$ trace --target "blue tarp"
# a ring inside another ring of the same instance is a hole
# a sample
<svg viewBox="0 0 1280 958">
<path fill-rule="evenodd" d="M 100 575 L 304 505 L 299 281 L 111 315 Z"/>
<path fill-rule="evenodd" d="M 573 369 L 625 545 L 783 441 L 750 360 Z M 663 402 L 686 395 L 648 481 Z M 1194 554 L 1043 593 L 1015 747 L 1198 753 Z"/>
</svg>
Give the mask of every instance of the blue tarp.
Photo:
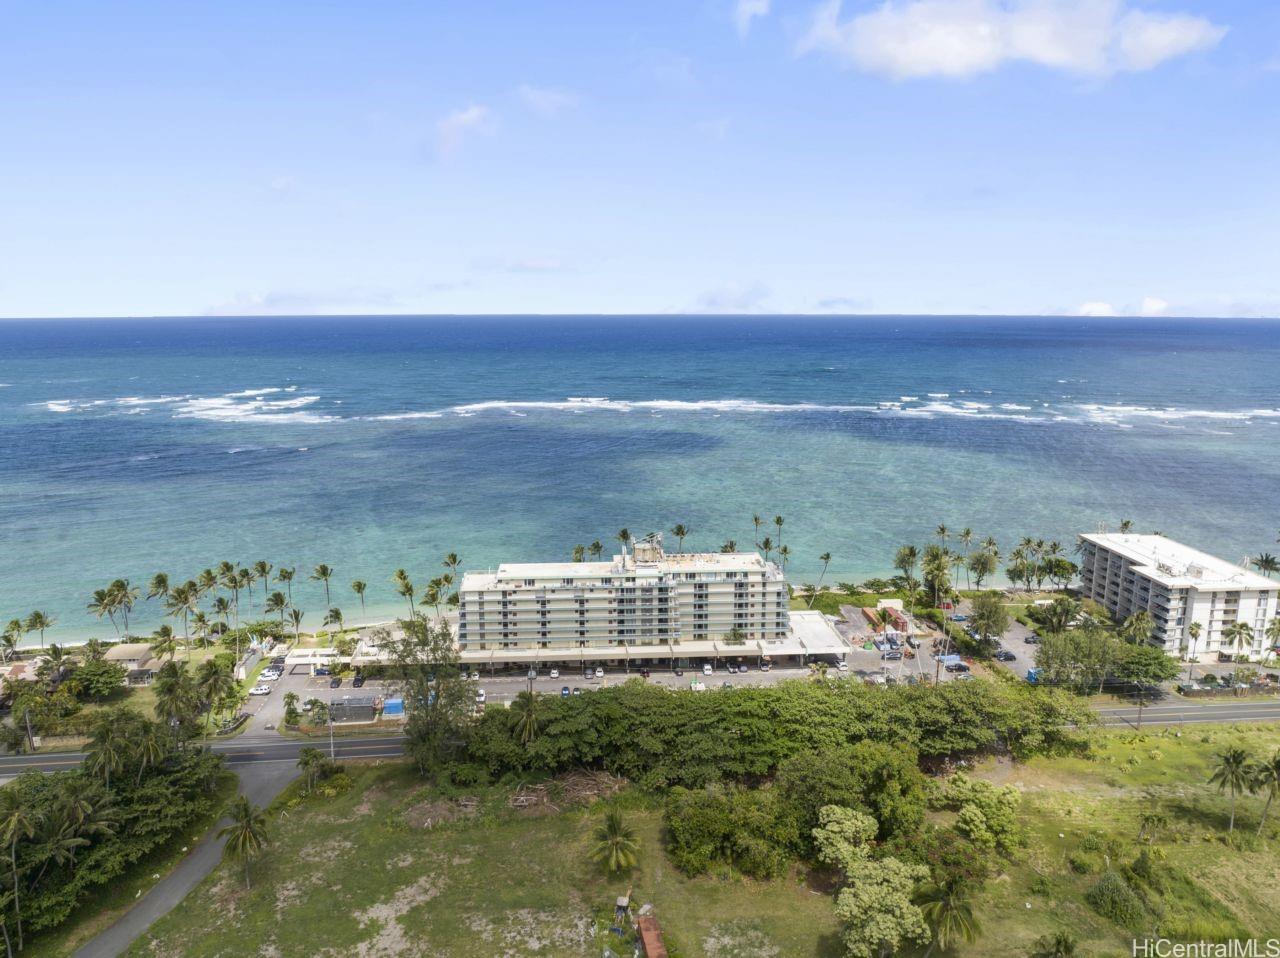
<svg viewBox="0 0 1280 958">
<path fill-rule="evenodd" d="M 402 698 L 390 698 L 385 700 L 383 708 L 383 716 L 393 716 L 391 717 L 403 715 L 405 710 L 404 706 L 404 702 Z"/>
</svg>

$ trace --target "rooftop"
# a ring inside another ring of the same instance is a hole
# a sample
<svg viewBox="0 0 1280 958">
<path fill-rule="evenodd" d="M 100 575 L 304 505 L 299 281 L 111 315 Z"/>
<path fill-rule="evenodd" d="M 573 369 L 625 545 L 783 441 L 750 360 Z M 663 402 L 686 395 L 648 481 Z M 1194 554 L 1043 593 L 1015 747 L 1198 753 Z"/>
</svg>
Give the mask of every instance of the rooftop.
<svg viewBox="0 0 1280 958">
<path fill-rule="evenodd" d="M 118 644 L 107 649 L 103 656 L 104 660 L 113 662 L 139 660 L 144 661 L 154 656 L 150 644 L 145 642 Z"/>
<path fill-rule="evenodd" d="M 1243 567 L 1159 535 L 1151 534 L 1118 534 L 1082 534 L 1080 538 L 1106 548 L 1125 557 L 1145 574 L 1169 587 L 1227 590 L 1256 589 L 1270 590 L 1280 588 L 1280 583 L 1253 572 Z"/>
<path fill-rule="evenodd" d="M 510 583 L 519 588 L 525 580 L 570 579 L 581 580 L 606 578 L 634 574 L 665 574 L 687 572 L 766 572 L 772 577 L 781 577 L 773 563 L 767 563 L 757 552 L 718 553 L 688 553 L 662 554 L 652 561 L 638 560 L 633 555 L 615 555 L 610 562 L 501 563 L 496 571 L 468 571 L 463 578 L 463 590 L 495 588 L 498 582 Z"/>
</svg>

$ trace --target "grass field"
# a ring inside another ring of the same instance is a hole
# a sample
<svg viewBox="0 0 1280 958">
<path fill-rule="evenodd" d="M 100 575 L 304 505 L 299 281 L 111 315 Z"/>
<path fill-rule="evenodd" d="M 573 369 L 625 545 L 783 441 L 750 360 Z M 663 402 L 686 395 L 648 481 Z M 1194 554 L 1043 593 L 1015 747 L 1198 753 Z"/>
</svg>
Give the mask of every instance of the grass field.
<svg viewBox="0 0 1280 958">
<path fill-rule="evenodd" d="M 729 877 L 687 879 L 673 869 L 662 852 L 660 814 L 650 799 L 630 791 L 615 798 L 642 841 L 639 868 L 625 879 L 606 879 L 587 859 L 591 828 L 603 815 L 604 805 L 518 810 L 508 807 L 509 790 L 475 790 L 476 808 L 426 787 L 402 763 L 348 767 L 354 786 L 335 798 L 283 798 L 271 811 L 273 844 L 253 870 L 253 888 L 246 892 L 240 871 L 224 865 L 133 949 L 137 956 L 293 955 L 600 956 L 610 939 L 606 920 L 614 898 L 630 889 L 635 903 L 652 903 L 674 958 L 835 957 L 842 953 L 829 892 L 800 877 L 766 884 Z M 1133 934 L 1092 912 L 1083 897 L 1109 863 L 1116 867 L 1136 857 L 1141 815 L 1154 810 L 1166 817 L 1152 847 L 1166 881 L 1162 927 L 1219 934 L 1280 934 L 1280 810 L 1262 840 L 1237 851 L 1224 842 L 1228 802 L 1206 784 L 1216 751 L 1241 743 L 1258 759 L 1280 748 L 1278 726 L 1199 726 L 1181 734 L 1173 728 L 1146 734 L 1098 730 L 1090 758 L 1041 758 L 1022 764 L 988 760 L 976 774 L 1020 788 L 1029 842 L 1026 849 L 986 884 L 977 903 L 984 934 L 979 943 L 954 952 L 966 956 L 1026 956 L 1036 936 L 1061 929 L 1078 937 L 1084 955 L 1126 955 Z M 1261 798 L 1241 798 L 1236 830 L 1249 836 L 1257 827 Z"/>
</svg>

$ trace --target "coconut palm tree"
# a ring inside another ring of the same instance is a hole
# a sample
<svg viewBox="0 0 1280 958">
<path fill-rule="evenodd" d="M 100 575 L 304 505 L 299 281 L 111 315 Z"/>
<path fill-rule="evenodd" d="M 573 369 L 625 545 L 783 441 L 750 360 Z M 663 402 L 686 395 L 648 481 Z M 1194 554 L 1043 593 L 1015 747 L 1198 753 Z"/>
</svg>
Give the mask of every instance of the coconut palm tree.
<svg viewBox="0 0 1280 958">
<path fill-rule="evenodd" d="M 280 619 L 281 629 L 283 630 L 285 617 L 288 607 L 288 601 L 284 593 L 279 591 L 275 591 L 266 597 L 264 605 L 264 613 L 269 614 L 278 614 Z"/>
<path fill-rule="evenodd" d="M 1262 553 L 1250 560 L 1252 565 L 1269 578 L 1274 573 L 1280 570 L 1280 562 L 1275 555 L 1268 553 Z"/>
<path fill-rule="evenodd" d="M 537 735 L 540 720 L 539 709 L 539 700 L 536 694 L 529 691 L 521 691 L 516 697 L 512 704 L 512 710 L 516 717 L 516 731 L 523 745 L 529 745 Z"/>
<path fill-rule="evenodd" d="M 343 626 L 343 615 L 341 609 L 337 607 L 333 607 L 327 611 L 323 624 L 326 626 L 337 625 L 337 633 L 341 633 Z"/>
<path fill-rule="evenodd" d="M 211 568 L 207 568 L 200 572 L 196 579 L 198 591 L 201 597 L 205 595 L 215 593 L 220 585 L 219 575 Z"/>
<path fill-rule="evenodd" d="M 327 608 L 330 604 L 330 595 L 329 586 L 330 580 L 334 574 L 334 570 L 326 564 L 322 564 L 316 565 L 309 577 L 312 581 L 319 581 L 323 583 L 325 592 L 325 604 Z"/>
<path fill-rule="evenodd" d="M 1271 653 L 1271 650 L 1280 647 L 1280 616 L 1275 616 L 1268 624 L 1265 630 L 1264 635 L 1270 644 L 1270 647 L 1264 653 L 1264 663 Z"/>
<path fill-rule="evenodd" d="M 456 579 L 461 563 L 460 557 L 454 552 L 447 553 L 442 561 L 447 573 L 449 583 L 451 583 Z"/>
<path fill-rule="evenodd" d="M 320 750 L 314 747 L 303 747 L 300 751 L 297 766 L 303 773 L 305 782 L 305 788 L 308 793 L 313 789 L 319 769 L 324 765 L 326 758 Z"/>
<path fill-rule="evenodd" d="M 351 589 L 359 598 L 361 605 L 362 617 L 365 612 L 365 595 L 367 588 L 367 583 L 361 580 L 354 580 L 351 584 Z"/>
<path fill-rule="evenodd" d="M 274 568 L 272 564 L 264 560 L 259 560 L 254 563 L 252 570 L 254 579 L 262 583 L 264 600 L 267 594 L 267 586 L 272 572 Z"/>
<path fill-rule="evenodd" d="M 137 777 L 135 785 L 140 784 L 146 770 L 157 766 L 168 755 L 168 750 L 162 738 L 162 730 L 157 722 L 145 721 L 139 733 L 132 743 L 132 755 L 139 765 Z"/>
<path fill-rule="evenodd" d="M 973 584 L 977 589 L 981 589 L 984 580 L 995 573 L 998 567 L 998 554 L 985 548 L 970 554 L 967 564 L 967 571 L 972 573 L 974 577 Z"/>
<path fill-rule="evenodd" d="M 626 555 L 627 551 L 632 539 L 629 529 L 624 527 L 617 532 L 614 538 L 621 543 L 623 555 Z"/>
<path fill-rule="evenodd" d="M 94 725 L 86 752 L 85 763 L 90 772 L 103 774 L 105 788 L 110 792 L 111 784 L 111 775 L 122 770 L 132 750 L 132 744 L 127 727 L 115 715 L 106 714 Z"/>
<path fill-rule="evenodd" d="M 160 598 L 162 599 L 167 596 L 169 589 L 169 577 L 167 573 L 161 572 L 157 572 L 152 577 L 149 584 L 146 596 L 147 599 Z"/>
<path fill-rule="evenodd" d="M 251 568 L 241 568 L 236 573 L 237 577 L 238 587 L 244 589 L 246 592 L 248 603 L 248 616 L 253 617 L 253 595 L 252 586 L 257 577 Z"/>
<path fill-rule="evenodd" d="M 0 657 L 6 662 L 16 654 L 19 642 L 24 632 L 23 625 L 20 619 L 12 619 L 6 626 L 4 630 L 0 635 Z"/>
<path fill-rule="evenodd" d="M 292 605 L 291 585 L 296 573 L 296 569 L 292 567 L 282 567 L 277 570 L 276 577 L 277 582 L 282 583 L 286 585 L 286 594 L 289 600 L 289 604 Z"/>
<path fill-rule="evenodd" d="M 1187 658 L 1188 662 L 1188 681 L 1192 680 L 1194 665 L 1197 649 L 1198 641 L 1202 633 L 1202 624 L 1197 621 L 1192 621 L 1187 628 L 1187 633 L 1190 641 Z"/>
<path fill-rule="evenodd" d="M 241 588 L 241 579 L 234 565 L 224 560 L 219 565 L 218 569 L 223 587 L 232 593 L 231 604 L 231 610 L 235 628 L 239 629 L 238 608 L 239 592 Z"/>
<path fill-rule="evenodd" d="M 894 561 L 894 568 L 901 572 L 905 581 L 909 605 L 915 590 L 914 573 L 919 560 L 919 554 L 917 548 L 913 545 L 904 545 L 897 550 Z"/>
<path fill-rule="evenodd" d="M 231 822 L 219 830 L 216 837 L 226 839 L 223 853 L 244 863 L 246 888 L 250 888 L 250 861 L 262 852 L 268 841 L 266 815 L 260 807 L 252 805 L 246 796 L 240 795 L 232 804 L 228 811 Z"/>
<path fill-rule="evenodd" d="M 728 554 L 736 553 L 738 545 L 736 540 L 728 539 L 721 547 L 721 553 Z"/>
<path fill-rule="evenodd" d="M 33 839 L 41 820 L 40 814 L 28 806 L 21 795 L 13 788 L 0 789 L 0 836 L 10 849 L 13 900 L 19 949 L 23 949 L 23 932 L 16 849 L 20 841 Z"/>
<path fill-rule="evenodd" d="M 969 577 L 968 561 L 974 536 L 973 530 L 969 527 L 964 527 L 958 537 L 965 550 L 964 556 L 966 580 L 966 589 L 971 588 Z"/>
<path fill-rule="evenodd" d="M 782 543 L 782 531 L 785 520 L 781 515 L 775 515 L 773 522 L 777 532 L 779 547 Z"/>
<path fill-rule="evenodd" d="M 1221 634 L 1223 640 L 1229 642 L 1233 649 L 1237 650 L 1237 654 L 1247 654 L 1251 650 L 1254 639 L 1254 633 L 1252 627 L 1245 622 L 1237 621 L 1223 628 Z"/>
<path fill-rule="evenodd" d="M 163 665 L 157 673 L 153 686 L 155 698 L 154 710 L 158 719 L 173 731 L 175 749 L 177 746 L 181 724 L 197 712 L 198 695 L 186 663 L 177 663 L 172 661 Z"/>
<path fill-rule="evenodd" d="M 112 598 L 107 589 L 98 589 L 93 592 L 90 600 L 86 606 L 86 611 L 92 614 L 100 621 L 105 615 L 111 622 L 118 637 L 120 631 L 115 619 L 115 607 Z"/>
<path fill-rule="evenodd" d="M 1150 641 L 1155 627 L 1154 621 L 1150 613 L 1145 610 L 1140 610 L 1128 616 L 1123 622 L 1118 630 L 1121 636 L 1127 641 L 1134 644 L 1140 644 Z"/>
<path fill-rule="evenodd" d="M 1250 789 L 1252 781 L 1248 756 L 1244 749 L 1239 747 L 1231 747 L 1219 754 L 1217 763 L 1209 780 L 1209 784 L 1216 785 L 1220 793 L 1229 792 L 1231 798 L 1230 811 L 1229 834 L 1233 832 L 1237 799 L 1240 794 Z"/>
<path fill-rule="evenodd" d="M 402 567 L 394 573 L 392 580 L 398 594 L 406 600 L 409 608 L 411 621 L 416 620 L 416 613 L 414 605 L 415 588 L 406 571 Z"/>
<path fill-rule="evenodd" d="M 592 832 L 596 843 L 590 854 L 591 860 L 600 864 L 611 874 L 630 869 L 635 865 L 639 848 L 633 829 L 624 822 L 620 811 L 611 810 L 606 815 L 602 823 Z"/>
<path fill-rule="evenodd" d="M 1251 791 L 1266 794 L 1266 800 L 1256 834 L 1261 835 L 1271 804 L 1280 791 L 1280 750 L 1270 758 L 1256 763 L 1251 766 Z"/>
<path fill-rule="evenodd" d="M 783 544 L 778 546 L 777 551 L 782 570 L 785 573 L 787 565 L 791 556 L 791 551 L 788 545 Z"/>
<path fill-rule="evenodd" d="M 303 611 L 292 607 L 289 611 L 289 618 L 294 630 L 295 638 L 295 644 L 299 641 L 300 635 L 300 624 L 304 616 Z"/>
<path fill-rule="evenodd" d="M 586 553 L 586 546 L 582 544 L 578 544 L 573 547 L 571 557 L 573 562 L 580 563 L 585 561 Z"/>
<path fill-rule="evenodd" d="M 166 656 L 172 661 L 176 654 L 177 644 L 172 628 L 167 624 L 162 624 L 153 634 L 150 650 L 158 657 L 162 658 Z"/>
<path fill-rule="evenodd" d="M 30 613 L 25 621 L 24 628 L 27 633 L 38 632 L 41 648 L 44 648 L 44 633 L 56 623 L 56 618 L 38 609 Z"/>
<path fill-rule="evenodd" d="M 683 552 L 683 544 L 684 540 L 690 533 L 689 527 L 682 523 L 677 523 L 671 530 L 671 534 L 677 539 L 678 545 L 677 552 Z"/>
<path fill-rule="evenodd" d="M 140 595 L 139 589 L 131 584 L 127 579 L 115 579 L 108 588 L 108 593 L 111 597 L 113 607 L 121 614 L 124 633 L 127 637 L 129 628 L 128 617 Z"/>
<path fill-rule="evenodd" d="M 818 592 L 820 591 L 822 583 L 832 557 L 831 552 L 825 552 L 818 557 L 823 564 L 821 572 L 817 583 L 814 588 L 814 592 L 809 601 L 808 607 L 811 608 Z"/>
<path fill-rule="evenodd" d="M 592 541 L 588 547 L 588 552 L 592 559 L 599 560 L 603 554 L 604 548 L 602 543 L 598 539 Z"/>
<path fill-rule="evenodd" d="M 1039 937 L 1034 943 L 1030 958 L 1076 958 L 1079 953 L 1077 940 L 1067 932 L 1060 931 L 1053 934 Z"/>
<path fill-rule="evenodd" d="M 768 563 L 770 554 L 774 548 L 774 541 L 766 535 L 762 540 L 757 543 L 757 548 L 761 549 L 764 554 L 764 560 Z"/>
<path fill-rule="evenodd" d="M 196 609 L 197 597 L 197 586 L 192 580 L 177 586 L 172 587 L 166 600 L 166 610 L 171 617 L 181 617 L 183 624 L 184 634 L 183 638 L 187 656 L 190 657 L 189 615 Z"/>
<path fill-rule="evenodd" d="M 929 886 L 923 893 L 920 900 L 921 914 L 933 933 L 933 937 L 925 956 L 931 954 L 935 946 L 940 946 L 944 951 L 962 941 L 971 945 L 981 935 L 981 927 L 974 913 L 973 901 L 963 880 L 953 878 L 940 884 Z"/>
</svg>

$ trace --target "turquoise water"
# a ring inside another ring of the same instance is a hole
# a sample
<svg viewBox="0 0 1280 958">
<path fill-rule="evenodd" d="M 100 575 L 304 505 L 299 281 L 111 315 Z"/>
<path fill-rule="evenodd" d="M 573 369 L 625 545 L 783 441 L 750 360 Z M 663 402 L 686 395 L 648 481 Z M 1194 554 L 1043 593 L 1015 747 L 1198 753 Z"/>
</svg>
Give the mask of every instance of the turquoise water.
<svg viewBox="0 0 1280 958">
<path fill-rule="evenodd" d="M 1232 558 L 1275 548 L 1280 518 L 1280 322 L 1048 318 L 347 318 L 12 322 L 0 328 L 0 622 L 39 607 L 59 617 L 50 640 L 113 632 L 83 611 L 91 592 L 118 576 L 144 583 L 158 569 L 180 580 L 222 560 L 336 568 L 334 600 L 351 620 L 360 618 L 360 603 L 345 586 L 354 577 L 370 582 L 368 617 L 399 609 L 388 578 L 401 565 L 421 582 L 439 574 L 444 553 L 459 552 L 466 568 L 512 560 L 568 558 L 574 544 L 685 524 L 694 529 L 686 548 L 753 542 L 752 514 L 783 515 L 794 580 L 815 577 L 821 552 L 832 552 L 830 582 L 884 574 L 898 544 L 928 542 L 937 523 L 995 536 L 1006 548 L 1025 535 L 1072 542 L 1073 533 L 1127 518 Z M 323 592 L 307 582 L 293 589 L 311 627 L 322 618 Z M 135 625 L 153 628 L 158 616 L 142 612 Z"/>
</svg>

